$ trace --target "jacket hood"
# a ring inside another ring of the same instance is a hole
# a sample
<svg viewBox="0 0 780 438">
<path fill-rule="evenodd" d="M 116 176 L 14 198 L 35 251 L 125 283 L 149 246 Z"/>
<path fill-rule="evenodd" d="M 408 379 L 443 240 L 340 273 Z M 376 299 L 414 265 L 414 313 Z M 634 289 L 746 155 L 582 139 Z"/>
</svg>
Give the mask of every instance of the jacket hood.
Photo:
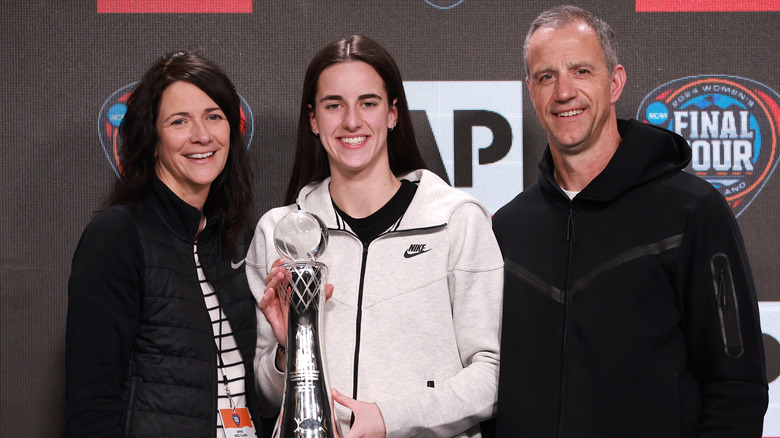
<svg viewBox="0 0 780 438">
<path fill-rule="evenodd" d="M 621 137 L 620 145 L 604 170 L 595 178 L 578 194 L 576 198 L 603 201 L 612 200 L 630 189 L 666 174 L 684 169 L 691 160 L 691 148 L 682 136 L 668 130 L 648 125 L 633 119 L 627 120 L 618 119 L 618 130 Z M 539 166 L 541 172 L 539 179 L 540 185 L 547 190 L 561 191 L 554 182 L 553 172 L 554 164 L 548 143 Z"/>
<path fill-rule="evenodd" d="M 466 193 L 459 190 L 455 190 L 434 173 L 423 169 L 419 169 L 397 177 L 401 179 L 405 179 L 417 184 L 418 188 L 413 199 L 402 218 L 397 229 L 419 229 L 446 225 L 453 210 L 461 204 L 471 202 L 477 204 L 490 217 L 489 211 L 473 197 Z M 296 200 L 298 208 L 305 211 L 316 211 L 328 228 L 333 229 L 342 229 L 347 226 L 342 219 L 337 217 L 329 192 L 330 177 L 318 182 L 312 183 L 302 188 Z"/>
</svg>

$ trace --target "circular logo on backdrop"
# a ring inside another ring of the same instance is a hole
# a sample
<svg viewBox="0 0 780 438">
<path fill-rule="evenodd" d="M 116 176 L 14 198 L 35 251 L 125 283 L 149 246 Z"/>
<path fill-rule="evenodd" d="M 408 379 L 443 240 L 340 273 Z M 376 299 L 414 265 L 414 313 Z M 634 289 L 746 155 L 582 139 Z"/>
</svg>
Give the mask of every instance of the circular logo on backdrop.
<svg viewBox="0 0 780 438">
<path fill-rule="evenodd" d="M 423 0 L 429 5 L 439 9 L 450 9 L 455 7 L 459 5 L 466 0 Z"/>
<path fill-rule="evenodd" d="M 127 101 L 132 91 L 139 82 L 136 82 L 125 86 L 116 91 L 106 100 L 101 109 L 98 120 L 98 132 L 103 150 L 110 164 L 117 176 L 121 179 L 123 172 L 120 161 L 122 141 L 119 135 L 119 128 L 127 109 Z M 251 109 L 245 100 L 239 94 L 241 114 L 241 128 L 247 150 L 249 149 L 254 133 L 254 121 Z"/>
<path fill-rule="evenodd" d="M 708 181 L 725 196 L 735 215 L 739 216 L 752 202 L 770 178 L 778 163 L 778 144 L 780 116 L 780 95 L 764 85 L 745 78 L 717 75 L 687 77 L 664 84 L 652 91 L 643 101 L 638 110 L 637 119 L 675 132 L 686 138 L 692 150 L 691 163 L 684 169 Z"/>
</svg>

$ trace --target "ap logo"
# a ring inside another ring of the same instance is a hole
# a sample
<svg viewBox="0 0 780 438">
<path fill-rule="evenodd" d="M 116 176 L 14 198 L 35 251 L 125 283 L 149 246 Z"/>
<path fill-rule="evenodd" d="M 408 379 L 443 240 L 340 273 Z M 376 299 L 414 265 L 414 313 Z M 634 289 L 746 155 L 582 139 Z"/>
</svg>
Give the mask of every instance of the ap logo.
<svg viewBox="0 0 780 438">
<path fill-rule="evenodd" d="M 522 81 L 474 82 L 405 82 L 404 86 L 416 133 L 425 159 L 432 170 L 442 176 L 453 186 L 469 193 L 483 203 L 493 213 L 517 195 L 523 188 L 522 109 L 522 93 L 523 85 Z"/>
</svg>

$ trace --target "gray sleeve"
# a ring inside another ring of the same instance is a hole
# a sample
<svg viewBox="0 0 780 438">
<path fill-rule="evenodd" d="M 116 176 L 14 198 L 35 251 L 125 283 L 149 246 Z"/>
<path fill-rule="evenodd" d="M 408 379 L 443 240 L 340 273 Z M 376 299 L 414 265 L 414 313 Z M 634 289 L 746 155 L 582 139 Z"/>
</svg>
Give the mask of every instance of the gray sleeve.
<svg viewBox="0 0 780 438">
<path fill-rule="evenodd" d="M 257 388 L 260 395 L 261 414 L 265 416 L 274 416 L 278 414 L 281 404 L 284 386 L 284 372 L 279 372 L 275 367 L 276 341 L 270 325 L 258 307 L 256 305 L 257 321 L 257 342 L 254 363 Z M 246 272 L 249 285 L 256 302 L 262 297 L 265 287 L 265 277 L 268 272 L 268 267 L 277 258 L 274 250 L 271 242 L 275 222 L 272 218 L 273 216 L 270 211 L 259 220 L 254 236 L 246 257 Z M 268 250 L 274 251 L 272 254 L 268 254 Z"/>
</svg>

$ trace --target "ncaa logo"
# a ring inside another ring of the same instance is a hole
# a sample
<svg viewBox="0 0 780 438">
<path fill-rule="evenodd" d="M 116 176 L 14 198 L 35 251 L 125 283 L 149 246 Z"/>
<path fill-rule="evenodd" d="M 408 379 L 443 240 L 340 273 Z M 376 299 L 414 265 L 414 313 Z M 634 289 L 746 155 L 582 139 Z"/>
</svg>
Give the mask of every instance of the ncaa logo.
<svg viewBox="0 0 780 438">
<path fill-rule="evenodd" d="M 641 104 L 636 119 L 676 132 L 686 138 L 692 149 L 691 163 L 685 170 L 708 181 L 725 196 L 735 215 L 739 216 L 753 201 L 769 179 L 778 163 L 778 144 L 780 116 L 780 95 L 762 84 L 748 79 L 729 76 L 714 75 L 682 78 L 660 86 L 648 95 Z"/>
<path fill-rule="evenodd" d="M 121 151 L 122 141 L 119 135 L 119 128 L 127 109 L 127 101 L 132 91 L 139 82 L 136 82 L 125 86 L 116 91 L 106 100 L 101 109 L 98 120 L 98 132 L 103 150 L 114 172 L 121 179 L 124 172 L 121 166 Z M 241 128 L 247 150 L 249 149 L 254 133 L 254 121 L 251 109 L 244 99 L 239 94 L 240 106 Z"/>
</svg>

